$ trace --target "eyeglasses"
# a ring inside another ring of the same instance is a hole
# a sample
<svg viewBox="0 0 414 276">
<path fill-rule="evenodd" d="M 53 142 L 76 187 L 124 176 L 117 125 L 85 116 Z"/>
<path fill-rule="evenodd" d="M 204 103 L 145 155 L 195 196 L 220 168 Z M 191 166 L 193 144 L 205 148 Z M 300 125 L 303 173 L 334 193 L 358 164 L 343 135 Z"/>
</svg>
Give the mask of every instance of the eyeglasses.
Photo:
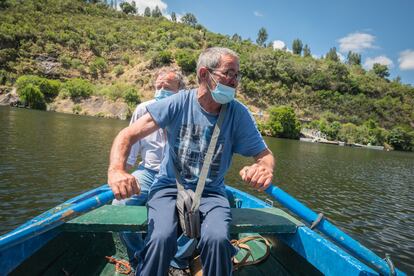
<svg viewBox="0 0 414 276">
<path fill-rule="evenodd" d="M 218 72 L 226 78 L 226 79 L 231 80 L 237 80 L 238 82 L 240 81 L 242 76 L 240 72 L 236 72 L 233 70 L 231 70 L 231 69 L 224 72 L 221 71 L 216 69 L 210 68 L 208 68 L 209 71 L 213 73 Z"/>
</svg>

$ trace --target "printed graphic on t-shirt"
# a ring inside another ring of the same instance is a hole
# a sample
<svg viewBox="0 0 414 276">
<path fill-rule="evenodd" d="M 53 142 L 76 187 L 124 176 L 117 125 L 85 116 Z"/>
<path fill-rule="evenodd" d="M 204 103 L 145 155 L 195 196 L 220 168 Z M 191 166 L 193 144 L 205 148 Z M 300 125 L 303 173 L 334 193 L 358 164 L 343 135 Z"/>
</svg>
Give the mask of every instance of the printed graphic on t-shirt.
<svg viewBox="0 0 414 276">
<path fill-rule="evenodd" d="M 174 150 L 178 158 L 178 169 L 181 175 L 185 180 L 186 183 L 191 184 L 197 184 L 204 160 L 210 141 L 214 127 L 205 127 L 193 124 L 182 125 L 178 136 L 174 145 Z M 223 151 L 223 146 L 218 140 L 212 160 L 207 180 L 216 178 L 220 168 L 220 162 Z"/>
</svg>

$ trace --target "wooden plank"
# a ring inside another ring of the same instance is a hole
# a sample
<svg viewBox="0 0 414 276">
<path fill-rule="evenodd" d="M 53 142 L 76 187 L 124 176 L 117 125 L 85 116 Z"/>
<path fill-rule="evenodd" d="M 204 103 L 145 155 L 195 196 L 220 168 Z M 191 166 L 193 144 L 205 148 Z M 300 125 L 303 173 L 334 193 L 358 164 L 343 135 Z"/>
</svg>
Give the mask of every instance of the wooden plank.
<svg viewBox="0 0 414 276">
<path fill-rule="evenodd" d="M 82 231 L 87 232 L 110 232 L 129 231 L 146 232 L 147 226 L 147 211 L 145 206 L 122 206 L 106 205 L 99 208 L 63 224 L 63 229 L 66 231 L 78 232 Z M 232 208 L 232 212 L 233 220 L 230 229 L 231 233 L 259 232 L 262 233 L 295 233 L 298 226 L 304 225 L 280 209 L 274 208 Z"/>
<path fill-rule="evenodd" d="M 230 229 L 230 233 L 246 233 L 250 232 L 265 233 L 295 233 L 298 226 L 304 225 L 280 209 L 274 208 L 232 208 L 232 212 L 233 220 Z"/>
</svg>

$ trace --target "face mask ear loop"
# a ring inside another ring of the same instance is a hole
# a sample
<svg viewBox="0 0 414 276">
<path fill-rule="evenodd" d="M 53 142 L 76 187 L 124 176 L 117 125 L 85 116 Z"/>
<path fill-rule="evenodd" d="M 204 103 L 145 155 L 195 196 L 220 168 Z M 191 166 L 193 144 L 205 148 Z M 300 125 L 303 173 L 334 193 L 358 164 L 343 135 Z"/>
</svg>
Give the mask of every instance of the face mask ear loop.
<svg viewBox="0 0 414 276">
<path fill-rule="evenodd" d="M 216 85 L 217 88 L 218 83 L 217 82 L 213 77 L 209 70 L 208 71 L 210 77 Z M 211 89 L 208 83 L 206 83 L 209 90 L 211 92 L 214 90 L 212 89 Z"/>
</svg>

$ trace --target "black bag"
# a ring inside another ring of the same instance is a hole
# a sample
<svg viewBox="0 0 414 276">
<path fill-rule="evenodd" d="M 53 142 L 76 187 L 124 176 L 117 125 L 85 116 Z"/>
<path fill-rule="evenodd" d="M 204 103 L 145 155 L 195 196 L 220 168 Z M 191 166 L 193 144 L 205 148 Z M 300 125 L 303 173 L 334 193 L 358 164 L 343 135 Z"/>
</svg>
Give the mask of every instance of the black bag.
<svg viewBox="0 0 414 276">
<path fill-rule="evenodd" d="M 192 190 L 187 190 L 179 190 L 177 194 L 177 199 L 176 204 L 180 225 L 182 229 L 184 235 L 190 238 L 199 238 L 201 229 L 200 217 L 200 213 L 198 208 L 192 211 L 192 207 L 193 201 L 195 194 Z"/>
</svg>

